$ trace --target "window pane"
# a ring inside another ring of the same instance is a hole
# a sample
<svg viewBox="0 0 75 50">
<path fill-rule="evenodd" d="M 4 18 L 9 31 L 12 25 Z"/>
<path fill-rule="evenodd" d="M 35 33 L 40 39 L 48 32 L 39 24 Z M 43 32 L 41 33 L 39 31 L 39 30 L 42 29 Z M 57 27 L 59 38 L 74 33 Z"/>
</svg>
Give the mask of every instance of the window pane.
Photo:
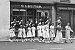
<svg viewBox="0 0 75 50">
<path fill-rule="evenodd" d="M 41 16 L 41 12 L 37 12 L 37 16 Z"/>
<path fill-rule="evenodd" d="M 19 15 L 19 11 L 13 11 L 13 15 Z"/>
</svg>

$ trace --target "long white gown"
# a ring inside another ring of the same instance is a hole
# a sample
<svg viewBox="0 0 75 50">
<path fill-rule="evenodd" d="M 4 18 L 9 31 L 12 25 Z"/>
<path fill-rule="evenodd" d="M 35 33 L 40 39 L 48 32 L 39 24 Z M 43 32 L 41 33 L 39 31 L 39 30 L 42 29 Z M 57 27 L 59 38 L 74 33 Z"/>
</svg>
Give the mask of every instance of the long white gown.
<svg viewBox="0 0 75 50">
<path fill-rule="evenodd" d="M 55 37 L 54 25 L 53 27 L 51 24 L 50 29 L 50 37 Z"/>
<path fill-rule="evenodd" d="M 32 37 L 31 29 L 32 28 L 28 27 L 27 37 Z"/>
<path fill-rule="evenodd" d="M 70 31 L 73 32 L 73 31 L 70 26 L 65 26 L 66 30 L 66 34 L 65 34 L 67 39 L 70 39 Z"/>
<path fill-rule="evenodd" d="M 22 37 L 22 28 L 19 28 L 19 30 L 18 37 Z"/>
<path fill-rule="evenodd" d="M 34 27 L 32 27 L 32 36 L 35 37 L 35 32 L 36 28 Z"/>
<path fill-rule="evenodd" d="M 58 29 L 56 35 L 55 42 L 60 42 L 62 39 L 62 34 L 61 29 L 60 28 L 62 27 L 58 25 L 57 28 L 60 29 L 60 31 Z"/>
<path fill-rule="evenodd" d="M 24 39 L 26 37 L 25 30 L 24 28 L 19 28 L 19 32 L 18 37 L 22 37 L 23 34 Z"/>
<path fill-rule="evenodd" d="M 41 36 L 42 36 L 41 30 L 41 26 L 37 26 L 38 33 L 38 37 Z"/>
<path fill-rule="evenodd" d="M 43 38 L 46 38 L 45 35 L 46 37 L 45 32 L 45 25 L 43 25 L 42 28 L 42 34 Z"/>
<path fill-rule="evenodd" d="M 23 28 L 23 36 L 25 39 L 26 35 L 25 28 Z"/>
<path fill-rule="evenodd" d="M 49 32 L 49 25 L 45 25 L 45 38 L 49 38 L 50 37 Z"/>
</svg>

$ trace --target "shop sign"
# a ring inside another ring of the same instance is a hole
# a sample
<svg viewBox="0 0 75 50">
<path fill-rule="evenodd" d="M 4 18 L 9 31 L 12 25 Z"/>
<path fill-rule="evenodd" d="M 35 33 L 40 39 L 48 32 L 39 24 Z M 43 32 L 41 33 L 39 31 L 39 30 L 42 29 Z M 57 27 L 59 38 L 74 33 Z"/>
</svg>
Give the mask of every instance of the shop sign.
<svg viewBox="0 0 75 50">
<path fill-rule="evenodd" d="M 20 9 L 20 11 L 27 11 L 24 9 Z"/>
<path fill-rule="evenodd" d="M 17 7 L 28 8 L 43 8 L 48 9 L 46 8 L 50 9 L 51 7 L 52 6 L 48 6 L 36 5 L 23 5 L 17 6 L 19 5 L 14 5 L 12 6 Z"/>
<path fill-rule="evenodd" d="M 13 11 L 19 11 L 19 9 L 13 9 Z"/>
<path fill-rule="evenodd" d="M 27 8 L 44 8 L 40 5 L 24 5 L 26 9 Z"/>
<path fill-rule="evenodd" d="M 75 10 L 75 8 L 69 7 L 58 7 L 59 10 Z"/>
<path fill-rule="evenodd" d="M 60 2 L 63 2 L 70 3 L 70 0 L 60 0 Z"/>
</svg>

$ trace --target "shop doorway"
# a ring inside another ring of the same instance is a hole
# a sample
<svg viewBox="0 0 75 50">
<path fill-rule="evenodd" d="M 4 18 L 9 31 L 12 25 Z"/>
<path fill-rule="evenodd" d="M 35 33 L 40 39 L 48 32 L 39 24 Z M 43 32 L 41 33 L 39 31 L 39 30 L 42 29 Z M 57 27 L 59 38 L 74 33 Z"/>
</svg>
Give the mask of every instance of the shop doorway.
<svg viewBox="0 0 75 50">
<path fill-rule="evenodd" d="M 65 10 L 60 10 L 59 13 L 59 15 L 57 16 L 61 17 L 61 23 L 62 21 L 61 25 L 63 28 L 64 31 L 65 29 L 65 27 L 69 21 L 71 27 L 71 11 Z M 65 37 L 65 32 L 63 32 L 63 37 Z"/>
<path fill-rule="evenodd" d="M 64 30 L 65 28 L 65 27 L 69 21 L 70 25 L 71 23 L 71 11 L 65 10 L 61 10 L 59 13 L 59 17 L 61 17 L 62 21 L 61 27 L 62 26 Z"/>
</svg>

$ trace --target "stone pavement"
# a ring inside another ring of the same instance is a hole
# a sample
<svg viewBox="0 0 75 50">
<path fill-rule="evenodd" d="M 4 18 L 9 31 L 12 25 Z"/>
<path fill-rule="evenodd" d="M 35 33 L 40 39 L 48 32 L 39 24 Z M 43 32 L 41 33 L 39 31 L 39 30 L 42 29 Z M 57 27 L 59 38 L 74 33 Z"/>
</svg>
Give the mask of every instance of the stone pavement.
<svg viewBox="0 0 75 50">
<path fill-rule="evenodd" d="M 0 42 L 0 50 L 75 50 L 75 41 L 72 43 L 66 43 L 62 44 L 50 43 L 44 43 L 32 42 Z"/>
</svg>

